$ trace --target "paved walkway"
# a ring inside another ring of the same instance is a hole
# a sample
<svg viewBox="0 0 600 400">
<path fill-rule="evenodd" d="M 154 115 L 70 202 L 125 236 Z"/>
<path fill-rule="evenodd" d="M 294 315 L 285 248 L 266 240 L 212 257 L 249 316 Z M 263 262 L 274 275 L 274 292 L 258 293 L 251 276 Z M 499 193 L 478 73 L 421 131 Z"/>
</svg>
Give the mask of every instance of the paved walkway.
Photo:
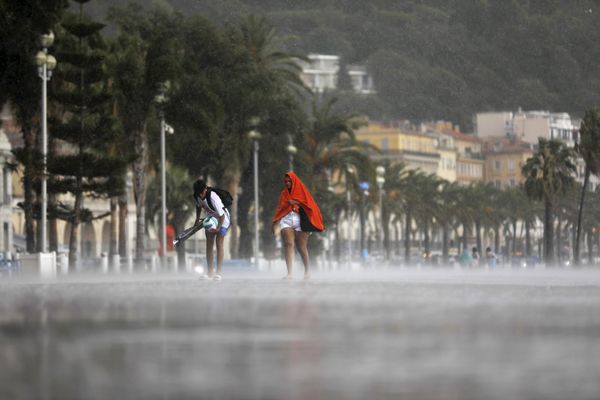
<svg viewBox="0 0 600 400">
<path fill-rule="evenodd" d="M 279 273 L 228 273 L 222 282 L 198 281 L 194 275 L 68 276 L 51 281 L 32 279 L 0 279 L 0 369 L 2 373 L 0 392 L 1 399 L 379 399 L 598 399 L 600 391 L 600 271 L 488 271 L 374 270 L 352 273 L 334 272 L 316 273 L 310 281 L 282 281 Z"/>
</svg>

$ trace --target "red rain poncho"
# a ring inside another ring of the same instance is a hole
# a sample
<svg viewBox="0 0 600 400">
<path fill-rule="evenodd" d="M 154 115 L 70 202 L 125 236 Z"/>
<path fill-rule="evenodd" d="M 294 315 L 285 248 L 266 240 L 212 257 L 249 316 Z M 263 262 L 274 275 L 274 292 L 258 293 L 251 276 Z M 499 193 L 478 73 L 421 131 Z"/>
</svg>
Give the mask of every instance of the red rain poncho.
<svg viewBox="0 0 600 400">
<path fill-rule="evenodd" d="M 273 218 L 273 222 L 276 222 L 293 210 L 293 206 L 289 204 L 289 200 L 296 200 L 305 213 L 311 225 L 318 231 L 323 231 L 324 227 L 321 213 L 319 208 L 309 191 L 304 184 L 295 173 L 289 172 L 285 174 L 292 180 L 292 186 L 290 192 L 285 186 L 281 192 L 277 209 Z"/>
</svg>

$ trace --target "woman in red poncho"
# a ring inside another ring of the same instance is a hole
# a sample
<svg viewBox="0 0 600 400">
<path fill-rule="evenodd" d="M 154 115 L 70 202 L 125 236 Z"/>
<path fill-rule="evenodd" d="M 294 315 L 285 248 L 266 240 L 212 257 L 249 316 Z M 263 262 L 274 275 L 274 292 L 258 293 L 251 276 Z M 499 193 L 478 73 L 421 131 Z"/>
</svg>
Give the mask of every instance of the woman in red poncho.
<svg viewBox="0 0 600 400">
<path fill-rule="evenodd" d="M 304 184 L 294 172 L 287 172 L 284 177 L 284 187 L 281 192 L 277 209 L 273 218 L 272 230 L 274 235 L 277 222 L 279 224 L 285 251 L 285 257 L 288 273 L 285 279 L 291 279 L 295 246 L 297 247 L 302 259 L 305 270 L 305 279 L 309 278 L 309 259 L 307 245 L 308 239 L 311 233 L 317 231 L 323 231 L 324 227 L 320 210 L 309 191 Z"/>
</svg>

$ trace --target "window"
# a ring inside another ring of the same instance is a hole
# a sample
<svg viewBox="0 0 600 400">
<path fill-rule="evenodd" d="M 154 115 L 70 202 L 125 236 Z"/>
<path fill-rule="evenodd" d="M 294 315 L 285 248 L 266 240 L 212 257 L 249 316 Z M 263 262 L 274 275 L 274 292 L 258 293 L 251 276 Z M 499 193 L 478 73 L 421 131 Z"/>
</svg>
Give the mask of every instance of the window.
<svg viewBox="0 0 600 400">
<path fill-rule="evenodd" d="M 508 170 L 513 171 L 514 171 L 515 167 L 515 160 L 511 160 L 513 159 L 509 160 L 508 161 Z"/>
<path fill-rule="evenodd" d="M 512 189 L 513 188 L 516 186 L 516 182 L 514 178 L 511 178 L 509 181 L 509 185 Z"/>
<path fill-rule="evenodd" d="M 495 183 L 495 185 L 497 189 L 501 189 L 501 184 L 500 180 L 496 180 Z"/>
<path fill-rule="evenodd" d="M 387 138 L 383 138 L 381 141 L 381 150 L 389 150 L 389 139 Z"/>
<path fill-rule="evenodd" d="M 494 163 L 494 167 L 496 170 L 500 170 L 501 168 L 501 161 L 499 160 L 495 160 Z"/>
</svg>

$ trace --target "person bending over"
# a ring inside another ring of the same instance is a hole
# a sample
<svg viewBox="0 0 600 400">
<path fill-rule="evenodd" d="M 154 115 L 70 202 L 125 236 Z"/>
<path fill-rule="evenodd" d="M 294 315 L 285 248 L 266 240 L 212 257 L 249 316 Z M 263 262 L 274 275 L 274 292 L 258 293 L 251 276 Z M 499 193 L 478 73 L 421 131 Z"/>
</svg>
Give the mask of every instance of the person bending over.
<svg viewBox="0 0 600 400">
<path fill-rule="evenodd" d="M 201 223 L 201 211 L 204 209 L 208 217 L 213 216 L 218 220 L 218 224 L 215 228 L 205 229 L 206 241 L 207 274 L 203 275 L 201 279 L 208 279 L 221 280 L 222 276 L 222 267 L 224 255 L 224 240 L 230 225 L 230 218 L 229 211 L 225 208 L 221 199 L 218 194 L 210 189 L 203 180 L 199 179 L 193 183 L 194 198 L 196 205 L 196 219 L 195 224 Z M 213 273 L 213 262 L 214 254 L 213 252 L 215 241 L 217 250 L 217 265 L 216 274 Z"/>
</svg>

